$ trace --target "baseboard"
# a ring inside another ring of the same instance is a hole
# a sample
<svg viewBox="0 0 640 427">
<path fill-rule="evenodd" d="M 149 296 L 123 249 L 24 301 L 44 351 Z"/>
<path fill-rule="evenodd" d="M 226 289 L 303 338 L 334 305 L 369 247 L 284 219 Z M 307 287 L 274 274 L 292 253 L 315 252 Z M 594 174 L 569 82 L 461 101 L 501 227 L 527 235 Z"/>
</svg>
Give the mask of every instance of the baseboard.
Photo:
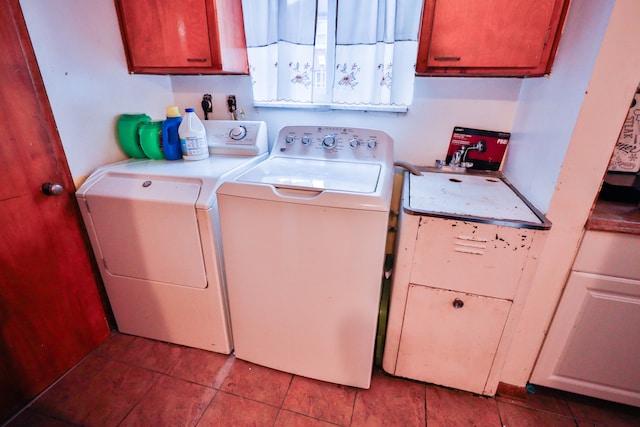
<svg viewBox="0 0 640 427">
<path fill-rule="evenodd" d="M 497 387 L 496 396 L 499 396 L 505 398 L 522 401 L 526 401 L 528 397 L 528 394 L 525 386 L 517 386 L 510 384 L 500 382 Z"/>
</svg>

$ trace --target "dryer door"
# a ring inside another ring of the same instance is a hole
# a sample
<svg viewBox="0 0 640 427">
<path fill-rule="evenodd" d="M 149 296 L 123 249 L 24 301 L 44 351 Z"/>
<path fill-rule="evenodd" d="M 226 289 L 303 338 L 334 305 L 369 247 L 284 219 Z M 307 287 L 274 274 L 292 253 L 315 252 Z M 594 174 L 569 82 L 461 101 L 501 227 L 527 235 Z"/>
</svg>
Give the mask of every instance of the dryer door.
<svg viewBox="0 0 640 427">
<path fill-rule="evenodd" d="M 207 283 L 200 237 L 196 215 L 195 203 L 200 191 L 200 181 L 193 179 L 167 180 L 149 177 L 119 176 L 114 174 L 103 176 L 86 194 L 92 224 L 98 241 L 100 255 L 105 268 L 110 274 L 197 288 L 207 288 Z"/>
</svg>

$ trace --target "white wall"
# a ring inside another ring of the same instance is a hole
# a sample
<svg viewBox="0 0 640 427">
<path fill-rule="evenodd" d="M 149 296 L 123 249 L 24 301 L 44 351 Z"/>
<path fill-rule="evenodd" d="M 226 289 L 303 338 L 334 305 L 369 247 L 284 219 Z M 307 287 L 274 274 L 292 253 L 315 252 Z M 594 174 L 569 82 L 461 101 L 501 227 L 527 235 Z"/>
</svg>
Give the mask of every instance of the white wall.
<svg viewBox="0 0 640 427">
<path fill-rule="evenodd" d="M 556 184 L 558 176 L 585 93 L 610 15 L 615 0 L 603 0 L 595 2 L 574 1 L 570 7 L 551 77 L 524 80 L 512 129 L 512 136 L 503 172 L 515 186 L 543 212 L 547 212 Z"/>
<path fill-rule="evenodd" d="M 143 112 L 155 119 L 164 119 L 165 106 L 173 104 L 170 78 L 166 76 L 129 75 L 127 69 L 118 23 L 113 0 L 20 0 L 21 5 L 46 89 L 74 182 L 78 186 L 98 166 L 127 158 L 117 144 L 115 131 L 117 117 L 122 113 Z"/>
<path fill-rule="evenodd" d="M 264 120 L 267 124 L 271 142 L 275 139 L 279 130 L 286 125 L 333 125 L 380 129 L 386 132 L 394 139 L 396 158 L 420 165 L 433 165 L 436 159 L 441 159 L 445 157 L 454 125 L 502 131 L 510 130 L 517 105 L 522 79 L 425 78 L 416 78 L 414 101 L 407 113 L 368 112 L 337 110 L 329 111 L 263 108 L 253 108 L 251 104 L 252 99 L 250 78 L 246 76 L 171 76 L 176 104 L 184 106 L 195 106 L 201 118 L 200 102 L 204 93 L 212 94 L 214 101 L 214 111 L 210 118 L 227 119 L 226 95 L 235 94 L 239 105 L 245 109 L 248 120 Z"/>
</svg>

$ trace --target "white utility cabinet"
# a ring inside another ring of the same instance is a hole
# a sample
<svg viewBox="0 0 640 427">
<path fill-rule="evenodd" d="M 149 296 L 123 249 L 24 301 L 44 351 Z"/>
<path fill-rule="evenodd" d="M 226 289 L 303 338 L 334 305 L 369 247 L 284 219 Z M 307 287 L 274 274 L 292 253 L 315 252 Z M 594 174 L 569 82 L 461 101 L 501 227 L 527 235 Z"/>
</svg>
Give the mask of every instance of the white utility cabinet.
<svg viewBox="0 0 640 427">
<path fill-rule="evenodd" d="M 450 173 L 424 168 L 423 176 L 405 175 L 391 294 L 383 367 L 390 374 L 486 395 L 494 395 L 499 381 L 499 374 L 538 259 L 551 223 L 514 189 L 500 173 Z"/>
<path fill-rule="evenodd" d="M 599 398 L 636 406 L 640 406 L 640 266 L 638 259 L 640 252 L 640 236 L 628 234 L 599 231 L 586 231 L 564 292 L 532 375 L 533 383 Z"/>
</svg>

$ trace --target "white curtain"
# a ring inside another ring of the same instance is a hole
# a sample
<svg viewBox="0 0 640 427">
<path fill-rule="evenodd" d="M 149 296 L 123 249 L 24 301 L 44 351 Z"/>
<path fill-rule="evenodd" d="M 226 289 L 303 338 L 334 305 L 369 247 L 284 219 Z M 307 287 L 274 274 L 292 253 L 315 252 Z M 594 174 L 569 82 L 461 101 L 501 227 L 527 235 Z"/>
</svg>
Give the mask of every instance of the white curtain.
<svg viewBox="0 0 640 427">
<path fill-rule="evenodd" d="M 243 0 L 243 13 L 249 65 L 253 84 L 254 101 L 281 101 L 312 102 L 312 75 L 315 35 L 316 0 Z"/>
<path fill-rule="evenodd" d="M 326 85 L 331 93 L 321 102 L 364 108 L 368 105 L 382 106 L 387 105 L 407 106 L 412 102 L 418 34 L 423 0 L 329 0 L 329 8 L 337 9 L 329 14 L 327 39 L 336 43 L 326 48 L 328 72 L 319 73 L 317 63 L 315 76 L 325 76 L 332 80 L 325 82 L 314 82 L 314 47 L 316 35 L 317 0 L 242 0 L 249 63 L 255 102 L 288 102 L 309 103 L 318 102 L 314 97 L 314 86 Z"/>
<path fill-rule="evenodd" d="M 418 36 L 423 0 L 348 0 L 338 1 L 334 84 L 332 101 L 337 104 L 408 105 L 412 102 L 418 42 Z"/>
</svg>

